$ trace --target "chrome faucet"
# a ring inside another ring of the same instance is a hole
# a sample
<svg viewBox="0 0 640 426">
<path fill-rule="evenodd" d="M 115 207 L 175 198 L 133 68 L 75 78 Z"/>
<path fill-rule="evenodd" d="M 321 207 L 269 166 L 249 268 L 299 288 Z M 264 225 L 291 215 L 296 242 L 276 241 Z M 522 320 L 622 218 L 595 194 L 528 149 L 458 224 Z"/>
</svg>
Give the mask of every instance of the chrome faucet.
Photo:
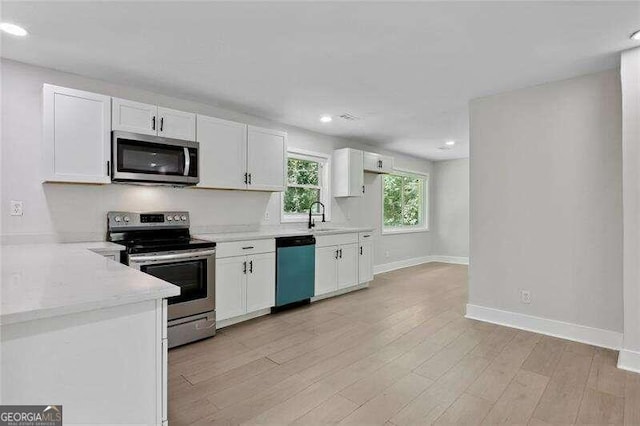
<svg viewBox="0 0 640 426">
<path fill-rule="evenodd" d="M 315 222 L 312 217 L 314 214 L 312 212 L 314 205 L 318 204 L 318 205 L 322 206 L 322 214 L 321 212 L 322 218 L 322 222 L 325 222 L 325 207 L 323 203 L 318 201 L 315 201 L 310 205 L 309 210 L 309 215 L 308 228 L 311 229 L 315 226 Z M 320 214 L 316 214 L 314 215 L 319 215 Z"/>
</svg>

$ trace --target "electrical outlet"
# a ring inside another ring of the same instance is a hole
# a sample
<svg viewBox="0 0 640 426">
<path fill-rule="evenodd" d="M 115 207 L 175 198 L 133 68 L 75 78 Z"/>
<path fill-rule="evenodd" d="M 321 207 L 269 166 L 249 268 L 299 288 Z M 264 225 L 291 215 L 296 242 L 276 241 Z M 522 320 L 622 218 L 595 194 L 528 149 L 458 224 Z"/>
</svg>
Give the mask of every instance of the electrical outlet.
<svg viewBox="0 0 640 426">
<path fill-rule="evenodd" d="M 531 302 L 531 294 L 529 290 L 521 290 L 521 302 L 525 304 L 530 304 Z"/>
<path fill-rule="evenodd" d="M 270 216 L 268 211 L 266 211 L 264 215 L 264 219 L 265 221 L 269 221 L 269 218 Z"/>
<path fill-rule="evenodd" d="M 24 202 L 20 201 L 11 200 L 10 203 L 10 215 L 13 216 L 22 216 L 23 214 L 23 203 Z"/>
</svg>

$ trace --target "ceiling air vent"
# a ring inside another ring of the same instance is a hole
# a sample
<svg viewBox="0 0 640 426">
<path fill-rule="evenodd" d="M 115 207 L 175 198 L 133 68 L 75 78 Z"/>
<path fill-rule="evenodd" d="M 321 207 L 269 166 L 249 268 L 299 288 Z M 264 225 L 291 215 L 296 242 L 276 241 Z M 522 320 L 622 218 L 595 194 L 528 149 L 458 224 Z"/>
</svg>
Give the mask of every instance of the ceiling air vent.
<svg viewBox="0 0 640 426">
<path fill-rule="evenodd" d="M 362 119 L 359 117 L 357 117 L 349 113 L 346 113 L 339 115 L 339 117 L 345 120 L 350 121 L 356 121 Z"/>
</svg>

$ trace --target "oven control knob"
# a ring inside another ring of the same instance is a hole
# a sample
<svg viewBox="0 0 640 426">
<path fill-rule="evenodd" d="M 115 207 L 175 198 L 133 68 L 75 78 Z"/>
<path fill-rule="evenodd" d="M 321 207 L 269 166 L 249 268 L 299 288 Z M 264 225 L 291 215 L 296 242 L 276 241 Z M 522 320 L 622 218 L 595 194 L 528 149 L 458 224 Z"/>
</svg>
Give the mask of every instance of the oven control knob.
<svg viewBox="0 0 640 426">
<path fill-rule="evenodd" d="M 122 220 L 120 216 L 115 216 L 114 220 L 116 221 L 114 222 L 121 222 L 121 220 Z"/>
<path fill-rule="evenodd" d="M 128 216 L 124 216 L 124 218 L 123 218 L 125 222 L 129 222 L 130 221 L 130 217 Z"/>
<path fill-rule="evenodd" d="M 176 221 L 179 221 L 180 220 L 180 216 L 176 215 L 175 215 L 173 219 Z"/>
<path fill-rule="evenodd" d="M 186 221 L 187 219 L 188 218 L 184 215 L 182 215 L 181 218 L 182 221 Z"/>
<path fill-rule="evenodd" d="M 173 219 L 173 217 L 169 215 L 168 214 L 167 219 L 168 221 L 172 221 Z"/>
</svg>

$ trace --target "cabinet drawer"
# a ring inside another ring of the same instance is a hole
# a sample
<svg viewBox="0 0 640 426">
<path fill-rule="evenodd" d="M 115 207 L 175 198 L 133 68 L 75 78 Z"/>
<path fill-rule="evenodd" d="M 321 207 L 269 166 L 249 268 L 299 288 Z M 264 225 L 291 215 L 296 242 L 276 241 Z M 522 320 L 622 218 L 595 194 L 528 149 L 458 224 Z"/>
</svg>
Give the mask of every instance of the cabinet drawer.
<svg viewBox="0 0 640 426">
<path fill-rule="evenodd" d="M 342 234 L 326 235 L 316 236 L 316 247 L 323 247 L 340 245 L 358 243 L 358 233 L 345 233 L 347 234 Z"/>
<path fill-rule="evenodd" d="M 217 243 L 216 257 L 221 258 L 271 252 L 275 252 L 275 239 L 262 239 L 260 240 L 252 240 L 231 242 Z"/>
<path fill-rule="evenodd" d="M 360 232 L 359 235 L 359 242 L 365 242 L 373 240 L 373 232 L 371 231 L 367 232 Z"/>
</svg>

